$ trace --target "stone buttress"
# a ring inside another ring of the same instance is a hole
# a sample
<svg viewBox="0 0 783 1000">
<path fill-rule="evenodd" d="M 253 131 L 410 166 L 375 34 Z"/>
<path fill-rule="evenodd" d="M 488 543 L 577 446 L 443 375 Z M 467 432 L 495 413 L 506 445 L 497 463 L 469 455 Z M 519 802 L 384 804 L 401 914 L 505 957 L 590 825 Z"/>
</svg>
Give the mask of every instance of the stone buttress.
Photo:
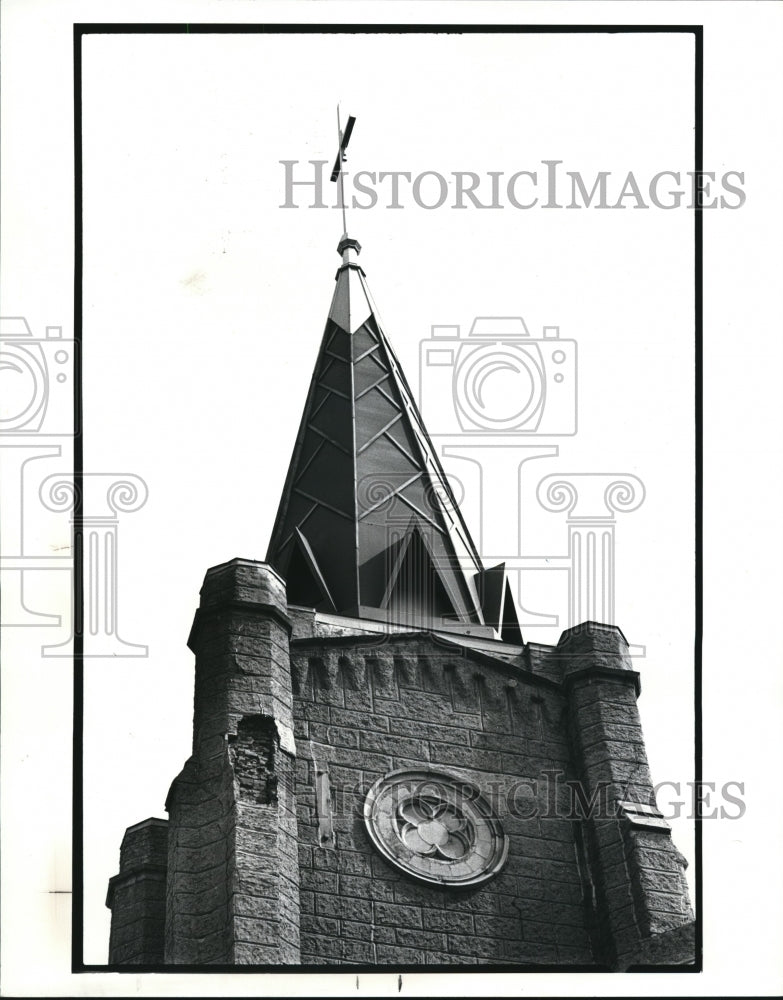
<svg viewBox="0 0 783 1000">
<path fill-rule="evenodd" d="M 189 643 L 196 656 L 193 753 L 168 793 L 169 837 L 165 955 L 166 963 L 290 963 L 299 961 L 297 835 L 294 790 L 295 755 L 288 646 L 289 626 L 283 582 L 269 566 L 237 559 L 207 571 Z"/>
</svg>

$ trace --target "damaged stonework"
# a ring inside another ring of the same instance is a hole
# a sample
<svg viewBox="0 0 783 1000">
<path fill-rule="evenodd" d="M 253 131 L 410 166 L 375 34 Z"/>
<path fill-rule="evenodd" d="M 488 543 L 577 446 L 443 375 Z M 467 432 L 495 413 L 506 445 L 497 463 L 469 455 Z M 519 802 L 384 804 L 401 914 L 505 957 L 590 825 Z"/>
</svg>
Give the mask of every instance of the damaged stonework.
<svg viewBox="0 0 783 1000">
<path fill-rule="evenodd" d="M 170 825 L 165 962 L 181 964 L 287 964 L 299 962 L 299 898 L 294 777 L 295 757 L 285 589 L 279 577 L 265 565 L 235 559 L 207 572 L 189 643 L 196 655 L 193 755 L 172 787 L 167 804 Z"/>
<path fill-rule="evenodd" d="M 279 737 L 274 719 L 261 715 L 241 718 L 235 734 L 228 735 L 229 759 L 234 772 L 238 800 L 260 804 L 276 804 L 278 783 L 275 758 L 279 748 Z"/>
</svg>

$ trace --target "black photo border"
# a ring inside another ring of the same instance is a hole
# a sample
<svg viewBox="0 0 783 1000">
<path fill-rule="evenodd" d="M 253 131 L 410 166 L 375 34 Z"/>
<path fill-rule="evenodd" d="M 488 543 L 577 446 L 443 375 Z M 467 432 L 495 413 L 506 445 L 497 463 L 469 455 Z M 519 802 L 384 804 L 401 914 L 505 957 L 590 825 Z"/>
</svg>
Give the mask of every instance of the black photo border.
<svg viewBox="0 0 783 1000">
<path fill-rule="evenodd" d="M 73 23 L 74 119 L 74 338 L 77 346 L 74 364 L 74 480 L 76 499 L 73 514 L 74 606 L 72 857 L 72 916 L 71 973 L 201 973 L 240 974 L 266 972 L 308 973 L 371 972 L 446 972 L 581 973 L 610 971 L 593 965 L 421 965 L 417 964 L 383 965 L 340 964 L 320 965 L 150 965 L 84 964 L 83 957 L 84 900 L 83 877 L 83 790 L 84 655 L 83 460 L 82 381 L 83 335 L 82 38 L 90 34 L 621 34 L 690 34 L 694 35 L 694 172 L 703 171 L 703 25 L 625 25 L 621 24 L 561 25 L 489 24 L 436 24 L 246 23 Z M 703 225 L 701 204 L 694 207 L 694 318 L 695 342 L 694 403 L 695 539 L 694 723 L 694 782 L 702 782 L 702 709 L 703 539 L 702 514 L 703 482 Z M 630 972 L 653 972 L 700 973 L 703 967 L 703 867 L 701 813 L 702 803 L 697 795 L 695 803 L 695 963 L 690 965 L 633 966 Z"/>
</svg>

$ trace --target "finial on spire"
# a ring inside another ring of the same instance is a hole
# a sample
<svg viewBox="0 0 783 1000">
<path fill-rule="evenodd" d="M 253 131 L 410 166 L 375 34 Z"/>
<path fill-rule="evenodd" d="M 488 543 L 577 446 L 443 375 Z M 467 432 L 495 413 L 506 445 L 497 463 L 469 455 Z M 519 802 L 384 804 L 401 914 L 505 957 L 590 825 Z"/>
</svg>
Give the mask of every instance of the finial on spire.
<svg viewBox="0 0 783 1000">
<path fill-rule="evenodd" d="M 361 246 L 358 240 L 351 238 L 344 234 L 337 247 L 337 251 L 342 257 L 343 265 L 354 263 L 361 251 Z"/>
<path fill-rule="evenodd" d="M 344 133 L 341 127 L 340 114 L 340 107 L 338 103 L 337 108 L 338 140 L 338 151 L 330 179 L 334 182 L 339 182 L 340 202 L 342 211 L 343 229 L 343 239 L 347 239 L 347 230 L 342 163 L 347 161 L 346 151 L 356 119 L 354 116 L 349 116 Z"/>
</svg>

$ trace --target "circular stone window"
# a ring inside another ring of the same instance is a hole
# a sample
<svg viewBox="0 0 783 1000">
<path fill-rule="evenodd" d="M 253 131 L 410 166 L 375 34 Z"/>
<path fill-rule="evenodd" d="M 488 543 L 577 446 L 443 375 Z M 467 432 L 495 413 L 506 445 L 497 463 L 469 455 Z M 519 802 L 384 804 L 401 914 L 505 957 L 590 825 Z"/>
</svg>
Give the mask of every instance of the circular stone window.
<svg viewBox="0 0 783 1000">
<path fill-rule="evenodd" d="M 508 841 L 500 822 L 475 786 L 448 774 L 425 770 L 399 770 L 387 774 L 372 786 L 365 801 L 364 814 L 367 830 L 374 845 L 387 860 L 405 872 L 429 883 L 458 888 L 472 886 L 490 879 L 501 870 L 508 852 Z"/>
</svg>

